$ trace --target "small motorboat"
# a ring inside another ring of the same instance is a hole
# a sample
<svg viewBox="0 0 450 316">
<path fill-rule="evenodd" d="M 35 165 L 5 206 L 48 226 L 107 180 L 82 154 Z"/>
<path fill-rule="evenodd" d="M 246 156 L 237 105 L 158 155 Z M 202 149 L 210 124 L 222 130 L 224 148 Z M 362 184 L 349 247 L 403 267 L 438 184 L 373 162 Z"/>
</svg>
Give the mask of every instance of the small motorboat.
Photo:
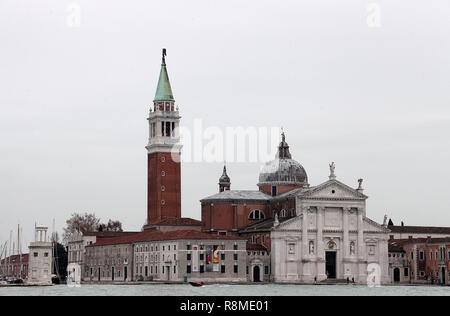
<svg viewBox="0 0 450 316">
<path fill-rule="evenodd" d="M 190 285 L 196 287 L 200 287 L 205 285 L 205 283 L 203 282 L 197 283 L 199 282 L 189 282 Z"/>
</svg>

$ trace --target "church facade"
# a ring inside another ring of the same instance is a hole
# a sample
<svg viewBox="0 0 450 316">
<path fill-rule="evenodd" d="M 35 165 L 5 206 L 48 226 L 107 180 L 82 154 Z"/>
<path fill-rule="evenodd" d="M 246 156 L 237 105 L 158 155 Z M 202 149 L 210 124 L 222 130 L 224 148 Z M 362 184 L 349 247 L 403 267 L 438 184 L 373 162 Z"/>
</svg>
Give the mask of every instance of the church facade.
<svg viewBox="0 0 450 316">
<path fill-rule="evenodd" d="M 382 226 L 366 216 L 366 202 L 367 196 L 363 194 L 362 178 L 357 188 L 353 188 L 337 180 L 334 173 L 335 167 L 334 163 L 330 164 L 329 180 L 316 186 L 309 186 L 306 170 L 292 158 L 283 132 L 276 159 L 265 164 L 259 176 L 258 190 L 252 191 L 231 190 L 231 181 L 225 169 L 219 180 L 219 193 L 201 200 L 202 206 L 202 228 L 204 232 L 223 235 L 234 234 L 247 238 L 249 253 L 247 268 L 250 281 L 268 280 L 273 282 L 304 283 L 311 283 L 329 280 L 343 280 L 363 284 L 368 282 L 388 283 L 388 248 L 389 230 L 384 222 Z M 255 252 L 250 250 L 260 247 L 270 255 L 265 258 L 254 258 Z"/>
<path fill-rule="evenodd" d="M 369 282 L 368 277 L 377 278 L 372 282 L 388 283 L 388 229 L 367 218 L 365 201 L 367 197 L 357 189 L 353 189 L 331 177 L 329 181 L 312 188 L 301 190 L 295 193 L 297 216 L 281 223 L 275 221 L 271 234 L 271 246 L 272 277 L 274 282 L 298 282 L 307 283 L 318 282 L 329 279 L 350 280 L 360 284 L 365 284 Z"/>
</svg>

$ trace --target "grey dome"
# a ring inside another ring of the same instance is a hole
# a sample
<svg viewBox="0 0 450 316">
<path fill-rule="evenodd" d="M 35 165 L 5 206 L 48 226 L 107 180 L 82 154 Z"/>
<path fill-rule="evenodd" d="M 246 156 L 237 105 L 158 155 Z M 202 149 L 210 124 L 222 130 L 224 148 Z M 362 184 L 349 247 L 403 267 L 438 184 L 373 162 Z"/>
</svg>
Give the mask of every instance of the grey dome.
<svg viewBox="0 0 450 316">
<path fill-rule="evenodd" d="M 296 161 L 292 159 L 285 159 L 276 159 L 265 164 L 262 169 L 259 176 L 259 185 L 271 185 L 275 183 L 279 184 L 300 185 L 306 185 L 308 182 L 307 175 L 305 169 Z"/>
<path fill-rule="evenodd" d="M 276 159 L 265 164 L 260 172 L 258 185 L 278 185 L 282 184 L 289 185 L 308 185 L 308 180 L 305 169 L 297 161 L 293 160 L 289 151 L 289 146 L 285 140 L 285 136 L 282 132 L 282 141 L 279 146 Z"/>
</svg>

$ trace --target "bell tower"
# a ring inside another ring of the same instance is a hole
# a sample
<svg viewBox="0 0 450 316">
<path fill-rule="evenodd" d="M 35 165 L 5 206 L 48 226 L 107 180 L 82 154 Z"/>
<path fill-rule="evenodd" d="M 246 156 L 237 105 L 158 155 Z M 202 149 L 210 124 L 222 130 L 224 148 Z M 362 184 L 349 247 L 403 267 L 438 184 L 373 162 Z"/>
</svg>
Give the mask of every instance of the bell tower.
<svg viewBox="0 0 450 316">
<path fill-rule="evenodd" d="M 178 107 L 175 107 L 175 103 L 168 75 L 165 58 L 166 56 L 166 49 L 162 50 L 162 61 L 159 79 L 153 105 L 150 109 L 148 120 L 149 122 L 149 141 L 146 147 L 148 154 L 148 212 L 147 223 L 151 224 L 167 218 L 181 218 L 181 166 L 180 161 L 181 147 L 179 133 L 179 127 L 180 117 Z"/>
</svg>

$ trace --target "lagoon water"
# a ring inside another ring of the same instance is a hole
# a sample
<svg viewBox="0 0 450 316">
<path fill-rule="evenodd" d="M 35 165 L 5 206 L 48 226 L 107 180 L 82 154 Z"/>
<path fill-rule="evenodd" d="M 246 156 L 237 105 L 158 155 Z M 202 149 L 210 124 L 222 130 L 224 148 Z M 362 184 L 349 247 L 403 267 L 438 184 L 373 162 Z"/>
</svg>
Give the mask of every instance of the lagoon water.
<svg viewBox="0 0 450 316">
<path fill-rule="evenodd" d="M 202 287 L 193 287 L 188 284 L 138 284 L 134 285 L 82 285 L 78 288 L 64 285 L 60 285 L 48 287 L 4 287 L 0 288 L 0 296 L 44 296 L 48 295 L 53 296 L 120 296 L 124 295 L 135 296 L 285 296 L 289 295 L 300 296 L 335 296 L 339 295 L 348 296 L 391 296 L 395 295 L 408 296 L 426 295 L 443 296 L 450 296 L 450 287 L 444 286 L 385 286 L 372 288 L 365 286 L 343 285 L 291 285 L 269 284 L 247 285 L 234 285 L 218 284 L 206 285 Z"/>
</svg>

